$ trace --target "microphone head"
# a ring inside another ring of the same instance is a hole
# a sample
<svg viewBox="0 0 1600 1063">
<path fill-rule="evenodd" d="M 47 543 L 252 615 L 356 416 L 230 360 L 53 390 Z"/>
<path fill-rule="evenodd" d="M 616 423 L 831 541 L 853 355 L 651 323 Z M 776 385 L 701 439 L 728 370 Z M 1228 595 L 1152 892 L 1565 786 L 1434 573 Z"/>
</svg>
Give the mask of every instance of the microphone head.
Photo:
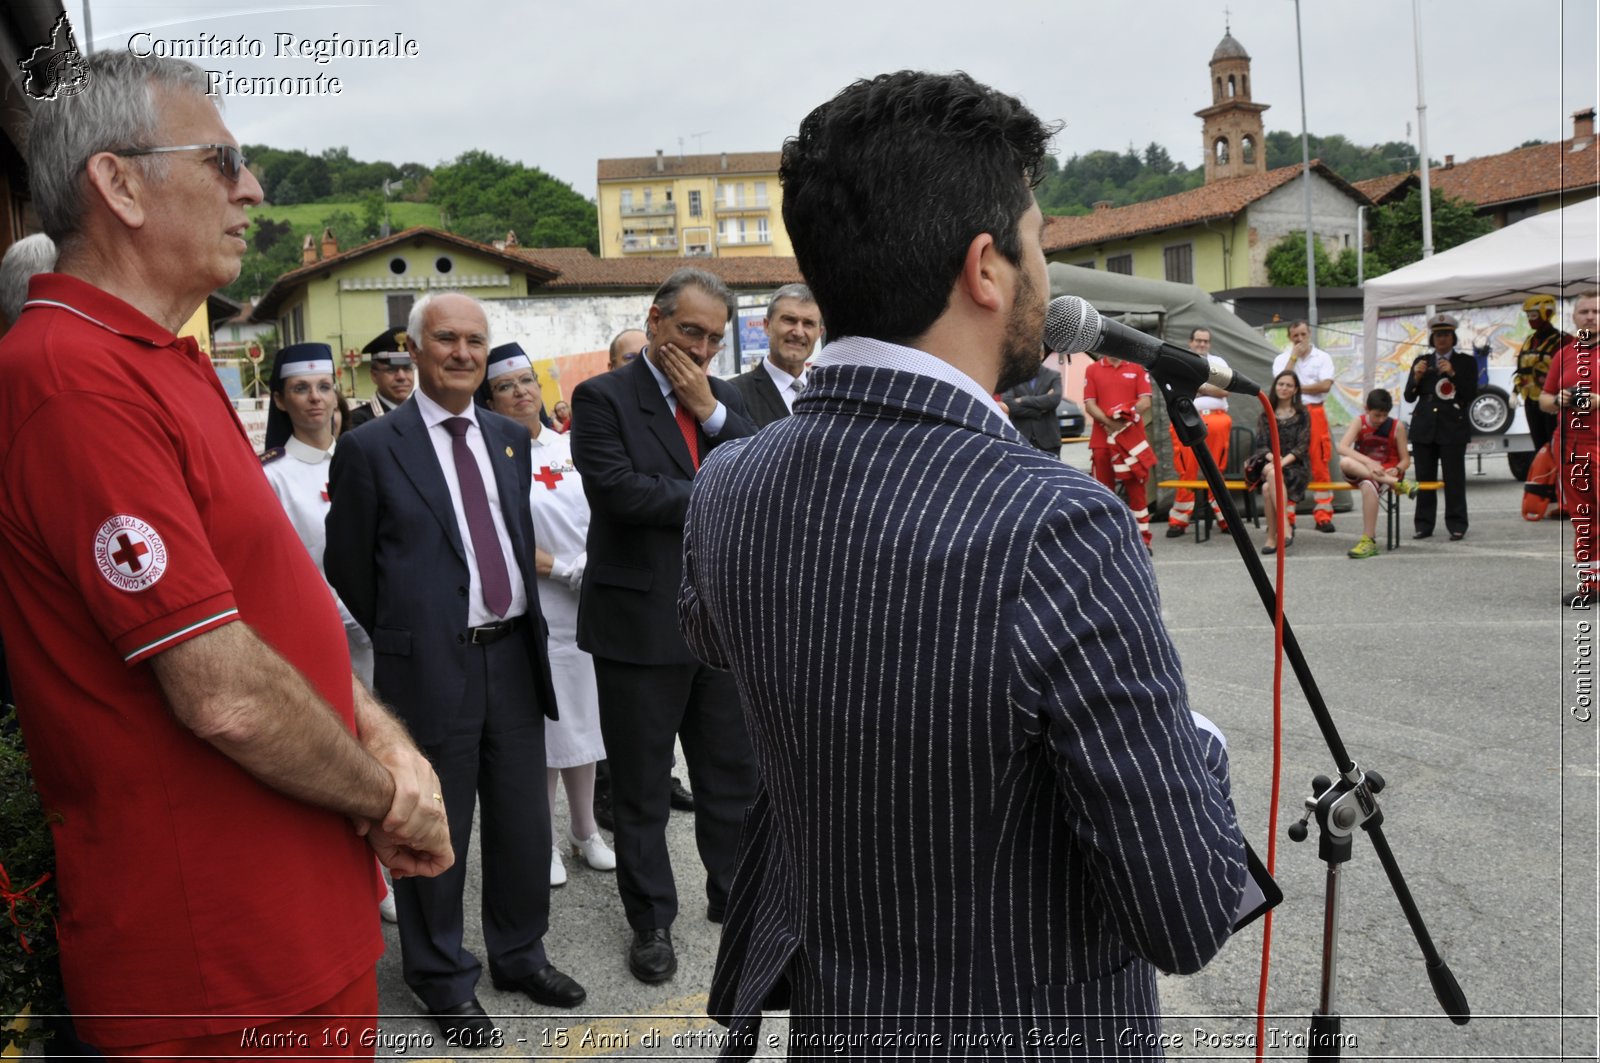
<svg viewBox="0 0 1600 1063">
<path fill-rule="evenodd" d="M 1102 319 L 1098 311 L 1084 299 L 1075 296 L 1063 295 L 1052 299 L 1048 305 L 1044 329 L 1045 342 L 1052 352 L 1068 354 L 1092 350 L 1101 337 Z"/>
</svg>

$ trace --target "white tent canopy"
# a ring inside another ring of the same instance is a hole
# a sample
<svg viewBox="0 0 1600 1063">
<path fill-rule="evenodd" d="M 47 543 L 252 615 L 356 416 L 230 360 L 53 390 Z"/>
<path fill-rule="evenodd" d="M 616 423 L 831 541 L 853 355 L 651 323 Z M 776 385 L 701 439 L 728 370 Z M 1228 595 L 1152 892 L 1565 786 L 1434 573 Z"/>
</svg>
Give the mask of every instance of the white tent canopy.
<svg viewBox="0 0 1600 1063">
<path fill-rule="evenodd" d="M 1379 310 L 1387 308 L 1506 301 L 1537 292 L 1571 294 L 1600 280 L 1600 199 L 1592 199 L 1555 211 L 1539 214 L 1413 264 L 1366 281 L 1364 288 L 1364 389 L 1374 387 Z"/>
</svg>

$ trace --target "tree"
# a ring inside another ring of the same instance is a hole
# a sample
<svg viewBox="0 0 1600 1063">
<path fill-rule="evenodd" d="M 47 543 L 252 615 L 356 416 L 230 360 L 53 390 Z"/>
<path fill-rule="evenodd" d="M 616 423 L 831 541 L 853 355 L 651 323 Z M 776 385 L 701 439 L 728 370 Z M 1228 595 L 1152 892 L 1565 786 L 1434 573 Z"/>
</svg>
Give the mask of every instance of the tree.
<svg viewBox="0 0 1600 1063">
<path fill-rule="evenodd" d="M 483 243 L 503 238 L 507 230 L 515 230 L 521 244 L 534 247 L 579 246 L 598 251 L 598 225 L 595 205 L 566 184 L 535 168 L 525 166 L 480 151 L 469 151 L 433 172 L 429 198 L 446 212 L 451 231 Z"/>
<path fill-rule="evenodd" d="M 1379 207 L 1368 214 L 1373 246 L 1368 253 L 1367 276 L 1375 276 L 1420 260 L 1422 256 L 1421 192 L 1419 188 L 1411 188 L 1403 199 Z M 1483 235 L 1493 229 L 1489 219 L 1479 216 L 1471 203 L 1434 192 L 1431 197 L 1432 231 L 1435 252 L 1443 251 Z"/>
<path fill-rule="evenodd" d="M 1296 230 L 1283 237 L 1268 251 L 1265 260 L 1269 283 L 1279 287 L 1306 287 L 1308 282 L 1306 267 L 1306 240 L 1304 230 Z M 1320 239 L 1313 245 L 1318 286 L 1333 287 L 1355 287 L 1357 276 L 1357 254 L 1353 248 L 1342 248 L 1336 258 L 1331 258 Z"/>
<path fill-rule="evenodd" d="M 1167 150 L 1160 144 L 1152 142 L 1145 149 L 1143 160 L 1146 168 L 1158 174 L 1167 174 L 1173 172 L 1174 164 Z"/>
</svg>

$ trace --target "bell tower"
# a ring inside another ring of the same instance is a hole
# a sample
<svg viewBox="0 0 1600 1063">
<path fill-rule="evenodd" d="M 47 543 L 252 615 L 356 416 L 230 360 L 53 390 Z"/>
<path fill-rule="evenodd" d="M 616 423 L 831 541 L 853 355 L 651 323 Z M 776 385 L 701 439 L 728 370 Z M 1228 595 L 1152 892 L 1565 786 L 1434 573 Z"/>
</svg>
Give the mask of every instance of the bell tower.
<svg viewBox="0 0 1600 1063">
<path fill-rule="evenodd" d="M 1250 83 L 1250 57 L 1243 47 L 1231 34 L 1231 27 L 1225 27 L 1225 34 L 1210 60 L 1211 105 L 1195 113 L 1203 120 L 1206 183 L 1266 171 L 1262 113 L 1269 105 L 1252 102 Z"/>
</svg>

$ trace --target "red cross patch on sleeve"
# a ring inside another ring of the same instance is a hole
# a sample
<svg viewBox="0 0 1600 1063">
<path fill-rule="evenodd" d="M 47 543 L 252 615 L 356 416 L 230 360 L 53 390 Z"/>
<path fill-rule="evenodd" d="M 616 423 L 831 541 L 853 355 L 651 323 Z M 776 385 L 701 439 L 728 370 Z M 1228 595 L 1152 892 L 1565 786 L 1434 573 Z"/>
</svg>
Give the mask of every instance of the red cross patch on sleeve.
<svg viewBox="0 0 1600 1063">
<path fill-rule="evenodd" d="M 146 522 L 132 515 L 118 514 L 107 519 L 96 532 L 94 543 L 94 556 L 99 571 L 111 585 L 124 592 L 138 592 L 147 589 L 160 580 L 167 567 L 167 549 L 159 534 Z"/>
</svg>

